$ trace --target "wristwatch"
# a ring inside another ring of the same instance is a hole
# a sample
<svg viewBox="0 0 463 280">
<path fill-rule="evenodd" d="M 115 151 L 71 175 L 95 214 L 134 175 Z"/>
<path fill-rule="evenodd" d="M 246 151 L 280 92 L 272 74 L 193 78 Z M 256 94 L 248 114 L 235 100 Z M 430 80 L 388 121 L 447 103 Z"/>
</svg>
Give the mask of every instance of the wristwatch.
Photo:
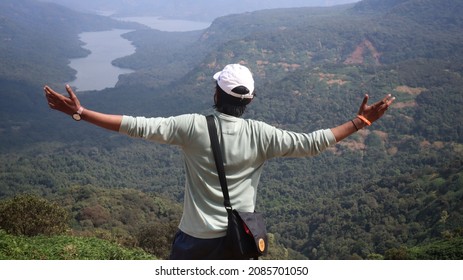
<svg viewBox="0 0 463 280">
<path fill-rule="evenodd" d="M 81 108 L 80 106 L 76 113 L 73 114 L 72 117 L 75 121 L 80 121 L 82 119 L 81 115 L 84 109 L 81 105 Z"/>
</svg>

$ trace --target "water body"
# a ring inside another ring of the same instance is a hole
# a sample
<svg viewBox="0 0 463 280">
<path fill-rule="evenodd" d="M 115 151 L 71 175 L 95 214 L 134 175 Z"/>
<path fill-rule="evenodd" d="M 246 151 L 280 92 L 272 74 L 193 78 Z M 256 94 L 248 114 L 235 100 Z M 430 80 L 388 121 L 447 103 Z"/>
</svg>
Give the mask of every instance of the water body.
<svg viewBox="0 0 463 280">
<path fill-rule="evenodd" d="M 121 37 L 125 33 L 132 31 L 128 30 L 115 29 L 115 30 L 99 32 L 84 32 L 79 35 L 81 41 L 86 45 L 82 46 L 92 52 L 87 57 L 75 59 L 71 59 L 70 67 L 77 70 L 76 79 L 69 84 L 78 91 L 99 90 L 114 87 L 118 81 L 119 75 L 131 73 L 134 70 L 120 68 L 110 64 L 115 59 L 133 54 L 136 49 L 131 42 Z M 211 23 L 180 20 L 173 20 L 161 19 L 157 17 L 129 17 L 125 18 L 119 18 L 119 20 L 137 22 L 146 25 L 151 28 L 163 31 L 175 32 L 179 32 L 206 29 Z"/>
<path fill-rule="evenodd" d="M 121 35 L 131 30 L 126 30 L 114 29 L 116 30 L 97 32 L 87 32 L 79 34 L 80 40 L 85 44 L 83 47 L 91 52 L 87 57 L 70 60 L 70 67 L 77 70 L 76 79 L 68 84 L 80 91 L 93 90 L 101 90 L 110 87 L 114 87 L 118 80 L 119 75 L 133 72 L 133 70 L 120 68 L 111 64 L 112 61 L 118 58 L 133 54 L 136 48 L 127 40 L 121 37 Z"/>
<path fill-rule="evenodd" d="M 151 28 L 163 31 L 174 32 L 181 32 L 199 30 L 205 29 L 211 25 L 207 22 L 200 22 L 184 20 L 176 20 L 162 19 L 159 17 L 124 17 L 122 18 L 116 18 L 123 21 L 128 21 L 140 23 L 145 25 Z"/>
</svg>

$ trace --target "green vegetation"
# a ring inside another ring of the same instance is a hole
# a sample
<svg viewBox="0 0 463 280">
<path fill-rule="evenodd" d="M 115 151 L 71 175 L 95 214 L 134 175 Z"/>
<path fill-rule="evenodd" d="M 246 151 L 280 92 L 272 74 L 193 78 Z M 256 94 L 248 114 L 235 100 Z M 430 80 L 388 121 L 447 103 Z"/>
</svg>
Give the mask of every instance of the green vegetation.
<svg viewBox="0 0 463 280">
<path fill-rule="evenodd" d="M 9 233 L 17 235 L 34 236 L 41 234 L 46 235 L 60 234 L 66 231 L 68 223 L 68 214 L 65 209 L 62 208 L 56 204 L 47 202 L 47 200 L 30 195 L 21 195 L 5 201 L 0 201 L 0 228 L 4 229 Z"/>
<path fill-rule="evenodd" d="M 428 244 L 424 244 L 420 246 L 417 246 L 410 248 L 403 247 L 390 249 L 385 253 L 385 259 L 402 260 L 460 260 L 463 258 L 463 254 L 461 249 L 463 246 L 463 238 L 459 232 L 459 236 L 441 240 L 435 241 Z"/>
<path fill-rule="evenodd" d="M 67 235 L 45 236 L 27 237 L 11 235 L 0 230 L 0 260 L 148 260 L 156 258 L 140 249 L 129 249 L 108 241 L 93 237 L 89 238 L 65 236 Z"/>
<path fill-rule="evenodd" d="M 30 194 L 20 195 L 10 199 L 0 200 L 0 227 L 3 231 L 0 240 L 3 255 L 23 259 L 31 257 L 35 258 L 58 259 L 66 258 L 75 259 L 102 259 L 145 258 L 157 256 L 161 258 L 167 258 L 180 214 L 180 206 L 168 200 L 147 195 L 141 192 L 133 190 L 106 190 L 87 186 L 68 189 L 65 193 L 53 195 L 56 201 L 52 202 Z M 26 254 L 24 250 L 30 247 L 34 248 L 33 252 Z M 48 251 L 46 247 L 54 244 Z M 65 252 L 71 247 L 69 255 Z"/>
<path fill-rule="evenodd" d="M 257 208 L 266 214 L 272 245 L 269 259 L 459 259 L 463 250 L 461 241 L 463 185 L 463 94 L 463 11 L 459 0 L 364 0 L 356 5 L 327 8 L 269 10 L 219 18 L 203 33 L 166 33 L 149 30 L 137 30 L 127 35 L 138 48 L 135 54 L 117 61 L 118 65 L 136 68 L 136 72 L 122 78 L 116 88 L 81 95 L 81 102 L 89 108 L 106 112 L 134 115 L 165 116 L 192 112 L 211 113 L 213 85 L 210 76 L 225 64 L 240 61 L 252 68 L 257 84 L 257 96 L 245 116 L 264 121 L 285 129 L 308 131 L 335 126 L 354 116 L 365 92 L 375 101 L 390 92 L 398 98 L 385 117 L 370 127 L 345 140 L 318 157 L 306 159 L 279 159 L 268 162 L 261 181 Z M 181 154 L 176 148 L 131 139 L 74 121 L 47 109 L 41 90 L 43 81 L 58 86 L 70 72 L 64 59 L 73 47 L 82 52 L 76 40 L 69 40 L 62 50 L 37 48 L 26 55 L 12 52 L 26 51 L 30 43 L 2 40 L 17 33 L 16 25 L 20 22 L 25 30 L 32 30 L 31 24 L 20 20 L 30 18 L 25 10 L 17 10 L 25 16 L 12 19 L 4 16 L 5 28 L 0 29 L 0 48 L 8 48 L 9 52 L 0 52 L 2 65 L 15 71 L 0 71 L 0 205 L 6 205 L 25 194 L 34 194 L 69 214 L 67 238 L 98 238 L 130 248 L 138 248 L 164 259 L 181 213 L 184 180 Z M 53 25 L 57 34 L 65 33 L 75 39 L 82 29 Z M 42 42 L 57 43 L 54 35 L 44 31 Z M 1 240 L 12 238 L 35 240 L 9 235 L 5 227 Z M 28 64 L 14 63 L 17 55 L 28 60 Z M 10 254 L 4 258 L 40 258 Z M 374 8 L 379 1 L 382 9 Z M 58 58 L 50 62 L 49 55 Z"/>
</svg>

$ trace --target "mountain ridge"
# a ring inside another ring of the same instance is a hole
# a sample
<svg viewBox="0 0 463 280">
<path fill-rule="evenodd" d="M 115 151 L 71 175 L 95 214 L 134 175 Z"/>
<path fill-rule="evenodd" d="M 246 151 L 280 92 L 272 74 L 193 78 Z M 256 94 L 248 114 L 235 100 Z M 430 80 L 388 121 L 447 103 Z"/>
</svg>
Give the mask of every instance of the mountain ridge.
<svg viewBox="0 0 463 280">
<path fill-rule="evenodd" d="M 86 31 L 97 31 L 115 28 L 137 29 L 146 28 L 139 24 L 122 22 L 100 16 L 79 13 L 59 5 L 31 0 L 14 1 L 10 0 L 5 0 L 0 3 L 0 18 L 3 28 L 0 29 L 0 48 L 3 67 L 0 70 L 0 76 L 13 80 L 42 81 L 51 79 L 43 76 L 43 68 L 47 68 L 50 73 L 54 71 L 56 65 L 61 68 L 68 63 L 68 59 L 87 56 L 89 52 L 81 48 L 81 43 L 78 39 L 78 33 Z M 63 81 L 70 80 L 75 71 L 66 66 L 65 71 L 57 71 L 51 74 L 54 79 Z M 20 71 L 28 73 L 22 77 Z"/>
<path fill-rule="evenodd" d="M 70 0 L 47 0 L 53 2 L 67 6 L 85 12 L 91 12 L 100 11 L 119 16 L 157 16 L 167 18 L 184 19 L 188 19 L 204 21 L 211 21 L 218 17 L 234 14 L 239 14 L 259 10 L 292 7 L 317 6 L 327 6 L 340 5 L 355 2 L 355 0 L 334 0 L 330 1 L 316 0 L 285 0 L 287 1 L 272 0 L 261 2 L 242 0 L 234 1 L 232 5 L 228 0 L 215 0 L 213 6 L 208 0 L 197 0 L 193 6 L 191 2 L 183 0 L 174 0 L 166 2 L 143 0 L 129 2 L 122 0 L 115 1 L 101 0 L 97 1 L 85 0 L 77 2 Z"/>
</svg>

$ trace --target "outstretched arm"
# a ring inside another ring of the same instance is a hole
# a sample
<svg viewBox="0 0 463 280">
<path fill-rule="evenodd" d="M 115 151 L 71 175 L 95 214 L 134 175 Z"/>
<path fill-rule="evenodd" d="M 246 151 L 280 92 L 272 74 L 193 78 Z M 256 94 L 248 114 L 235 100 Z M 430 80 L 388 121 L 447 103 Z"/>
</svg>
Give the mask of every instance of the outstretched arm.
<svg viewBox="0 0 463 280">
<path fill-rule="evenodd" d="M 80 110 L 80 114 L 82 119 L 103 128 L 115 131 L 119 131 L 122 119 L 122 115 L 115 115 L 105 114 L 89 110 L 81 106 L 80 102 L 75 94 L 69 85 L 66 85 L 66 91 L 69 93 L 69 98 L 55 91 L 48 86 L 44 86 L 44 91 L 50 108 L 60 111 L 66 114 L 71 116 Z"/>
<path fill-rule="evenodd" d="M 379 101 L 370 106 L 367 105 L 369 97 L 366 94 L 361 105 L 359 109 L 357 117 L 343 124 L 338 126 L 331 129 L 335 137 L 337 142 L 338 142 L 366 126 L 371 124 L 383 116 L 386 111 L 395 99 L 395 97 L 393 97 L 389 94 Z"/>
</svg>

